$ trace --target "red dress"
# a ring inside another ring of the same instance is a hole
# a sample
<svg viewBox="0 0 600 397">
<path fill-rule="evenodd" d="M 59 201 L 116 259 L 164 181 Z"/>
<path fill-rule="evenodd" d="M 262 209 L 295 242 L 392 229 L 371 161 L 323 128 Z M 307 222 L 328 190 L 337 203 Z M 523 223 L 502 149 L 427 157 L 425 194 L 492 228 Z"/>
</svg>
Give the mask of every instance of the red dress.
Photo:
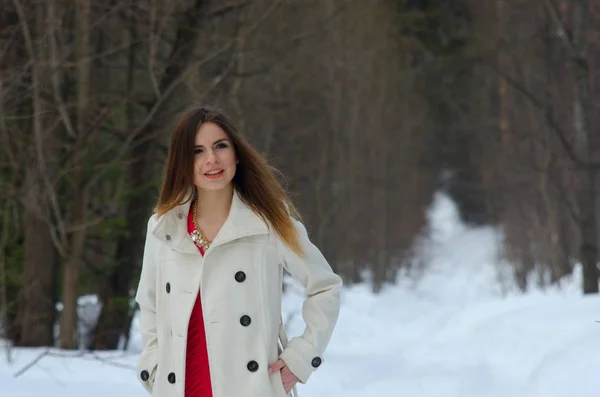
<svg viewBox="0 0 600 397">
<path fill-rule="evenodd" d="M 185 376 L 185 387 L 184 391 L 185 397 L 212 397 L 212 390 L 206 340 L 201 301 L 199 293 L 196 299 L 190 318 L 188 328 Z M 188 233 L 192 233 L 195 229 L 193 222 L 192 210 L 190 209 L 188 216 Z M 201 255 L 204 255 L 204 250 L 198 246 Z"/>
</svg>

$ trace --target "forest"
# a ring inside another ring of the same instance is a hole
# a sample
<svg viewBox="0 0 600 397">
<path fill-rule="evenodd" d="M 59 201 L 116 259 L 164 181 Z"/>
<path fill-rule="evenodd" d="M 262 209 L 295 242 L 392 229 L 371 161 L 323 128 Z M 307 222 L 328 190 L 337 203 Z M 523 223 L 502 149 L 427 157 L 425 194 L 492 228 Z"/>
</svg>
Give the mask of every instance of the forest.
<svg viewBox="0 0 600 397">
<path fill-rule="evenodd" d="M 234 119 L 247 138 L 271 162 L 298 207 L 312 239 L 347 285 L 369 281 L 374 292 L 395 281 L 400 269 L 422 266 L 413 260 L 414 243 L 425 231 L 426 211 L 435 192 L 445 191 L 458 203 L 462 218 L 471 225 L 490 225 L 502 230 L 504 253 L 522 290 L 532 282 L 542 285 L 556 283 L 580 264 L 584 274 L 583 293 L 598 294 L 598 189 L 600 106 L 600 3 L 589 0 L 2 0 L 0 12 L 0 311 L 3 336 L 18 346 L 58 346 L 64 349 L 78 349 L 78 297 L 95 293 L 103 306 L 88 349 L 116 349 L 128 336 L 135 307 L 131 302 L 139 276 L 147 221 L 157 200 L 170 133 L 177 115 L 192 104 L 203 103 L 221 107 Z"/>
</svg>

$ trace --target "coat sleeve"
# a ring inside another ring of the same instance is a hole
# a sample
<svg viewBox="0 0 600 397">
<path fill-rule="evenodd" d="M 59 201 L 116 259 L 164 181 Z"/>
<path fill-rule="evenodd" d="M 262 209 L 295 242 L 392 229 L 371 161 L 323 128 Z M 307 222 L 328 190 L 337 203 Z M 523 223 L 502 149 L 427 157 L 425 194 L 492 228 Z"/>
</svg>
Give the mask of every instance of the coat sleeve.
<svg viewBox="0 0 600 397">
<path fill-rule="evenodd" d="M 137 374 L 138 378 L 146 390 L 151 394 L 155 378 L 158 361 L 158 346 L 157 331 L 156 308 L 156 292 L 157 270 L 156 262 L 154 252 L 159 242 L 157 238 L 151 233 L 156 221 L 153 215 L 148 222 L 144 250 L 141 274 L 135 298 L 140 308 L 139 323 L 139 327 L 142 339 L 142 345 L 143 349 L 138 360 L 138 370 Z"/>
<path fill-rule="evenodd" d="M 302 383 L 306 383 L 310 375 L 323 361 L 323 355 L 332 335 L 340 311 L 340 295 L 342 284 L 341 278 L 333 272 L 330 266 L 318 248 L 309 240 L 306 229 L 302 223 L 292 218 L 305 256 L 301 258 L 280 241 L 280 255 L 285 269 L 306 288 L 306 298 L 302 307 L 302 315 L 306 325 L 303 335 L 292 338 L 279 357 L 284 361 L 290 370 Z"/>
</svg>

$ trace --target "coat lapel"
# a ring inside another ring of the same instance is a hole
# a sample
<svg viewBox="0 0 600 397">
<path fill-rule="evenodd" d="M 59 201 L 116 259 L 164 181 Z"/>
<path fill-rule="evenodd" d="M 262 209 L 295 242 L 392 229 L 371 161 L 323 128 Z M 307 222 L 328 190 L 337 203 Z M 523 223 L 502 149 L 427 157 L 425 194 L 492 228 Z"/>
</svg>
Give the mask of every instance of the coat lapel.
<svg viewBox="0 0 600 397">
<path fill-rule="evenodd" d="M 234 191 L 231 207 L 228 217 L 219 231 L 207 253 L 210 252 L 213 248 L 241 238 L 253 235 L 267 234 L 269 229 L 266 223 L 248 206 L 243 202 L 237 191 Z M 172 209 L 159 218 L 153 232 L 160 240 L 168 244 L 174 250 L 186 253 L 196 253 L 198 252 L 187 231 L 187 218 L 192 200 L 192 194 L 188 199 L 182 204 Z"/>
</svg>

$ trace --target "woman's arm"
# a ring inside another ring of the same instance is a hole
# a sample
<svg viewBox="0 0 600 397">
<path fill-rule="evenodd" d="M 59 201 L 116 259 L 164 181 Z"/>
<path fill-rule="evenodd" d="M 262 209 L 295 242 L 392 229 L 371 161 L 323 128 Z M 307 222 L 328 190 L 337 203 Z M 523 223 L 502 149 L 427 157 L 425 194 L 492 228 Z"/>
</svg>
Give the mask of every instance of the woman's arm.
<svg viewBox="0 0 600 397">
<path fill-rule="evenodd" d="M 140 308 L 139 326 L 142 339 L 143 349 L 138 361 L 138 378 L 149 393 L 152 393 L 152 389 L 156 373 L 158 358 L 157 323 L 156 314 L 156 290 L 157 270 L 154 252 L 160 242 L 152 233 L 155 222 L 154 216 L 149 219 L 147 229 L 141 273 L 135 299 Z"/>
<path fill-rule="evenodd" d="M 306 326 L 303 335 L 292 338 L 280 356 L 292 373 L 303 383 L 307 381 L 311 373 L 322 363 L 324 352 L 329 342 L 339 315 L 340 305 L 341 278 L 333 272 L 330 266 L 318 248 L 309 240 L 306 229 L 302 223 L 292 218 L 297 231 L 300 242 L 305 254 L 304 258 L 300 257 L 292 251 L 281 241 L 279 250 L 285 269 L 306 288 L 307 297 L 303 304 L 302 313 Z"/>
</svg>

